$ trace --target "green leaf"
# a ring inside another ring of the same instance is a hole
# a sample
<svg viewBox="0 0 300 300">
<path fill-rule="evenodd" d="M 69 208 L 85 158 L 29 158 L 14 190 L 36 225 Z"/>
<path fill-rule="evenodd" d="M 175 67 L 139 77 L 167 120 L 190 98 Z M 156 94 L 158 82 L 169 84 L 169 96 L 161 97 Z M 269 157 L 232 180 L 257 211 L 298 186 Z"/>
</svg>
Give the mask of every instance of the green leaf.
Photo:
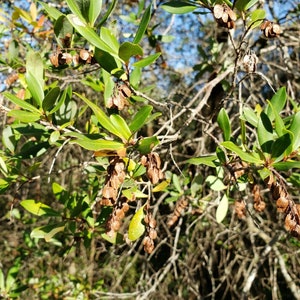
<svg viewBox="0 0 300 300">
<path fill-rule="evenodd" d="M 190 4 L 185 1 L 169 1 L 161 6 L 162 8 L 163 9 L 168 12 L 174 14 L 182 14 L 189 13 L 193 11 L 197 8 L 197 6 Z"/>
<path fill-rule="evenodd" d="M 284 156 L 286 156 L 290 154 L 292 150 L 292 140 L 293 140 L 290 133 L 286 133 L 280 137 L 273 143 L 272 148 L 271 157 L 276 159 L 275 161 L 279 160 Z"/>
<path fill-rule="evenodd" d="M 140 140 L 139 139 L 138 148 L 137 146 L 138 151 L 142 154 L 146 154 L 150 153 L 155 146 L 159 144 L 159 141 L 156 136 L 151 136 L 153 137 L 147 137 Z"/>
<path fill-rule="evenodd" d="M 193 158 L 187 160 L 186 162 L 190 164 L 197 165 L 202 165 L 200 164 L 206 165 L 211 167 L 215 167 L 217 166 L 215 162 L 218 158 L 216 155 L 212 155 L 208 156 L 205 156 Z"/>
<path fill-rule="evenodd" d="M 122 134 L 121 136 L 118 130 L 117 130 L 108 116 L 95 104 L 82 95 L 78 94 L 79 93 L 73 93 L 75 94 L 87 104 L 93 111 L 98 121 L 101 125 L 103 127 L 111 133 L 121 138 L 122 140 Z"/>
<path fill-rule="evenodd" d="M 147 66 L 155 62 L 161 54 L 162 53 L 154 53 L 156 54 L 151 55 L 140 60 L 134 63 L 133 66 L 136 67 L 142 68 Z"/>
<path fill-rule="evenodd" d="M 123 149 L 124 149 L 124 144 L 118 142 L 100 139 L 96 140 L 88 139 L 75 139 L 77 140 L 73 140 L 72 143 L 75 143 L 88 150 L 93 151 L 117 151 Z"/>
<path fill-rule="evenodd" d="M 24 100 L 22 100 L 14 95 L 11 94 L 7 92 L 4 92 L 3 95 L 10 100 L 10 101 L 24 109 L 32 112 L 41 113 L 38 109 Z"/>
<path fill-rule="evenodd" d="M 274 139 L 273 129 L 272 124 L 267 114 L 263 112 L 261 112 L 257 127 L 257 132 L 259 144 L 260 145 L 262 150 L 266 153 L 271 153 L 271 149 Z"/>
<path fill-rule="evenodd" d="M 138 44 L 141 40 L 142 39 L 144 34 L 146 30 L 151 17 L 151 3 L 147 8 L 144 13 L 138 29 L 136 33 L 135 37 L 133 41 L 134 44 Z"/>
<path fill-rule="evenodd" d="M 70 98 L 71 93 L 72 95 L 72 89 L 70 85 L 68 88 L 64 89 L 59 98 L 58 102 L 49 113 L 50 114 L 52 114 L 60 109 L 60 108 L 65 102 L 66 98 Z"/>
<path fill-rule="evenodd" d="M 42 85 L 40 85 L 40 81 L 35 77 L 35 75 L 29 72 L 27 72 L 26 75 L 26 80 L 28 87 L 29 90 L 37 106 L 41 107 L 42 106 L 42 102 L 44 97 L 44 93 Z"/>
<path fill-rule="evenodd" d="M 65 47 L 63 41 L 67 35 L 68 35 L 72 36 L 73 32 L 73 27 L 65 15 L 61 15 L 57 20 L 55 23 L 54 28 L 54 34 L 55 32 L 57 42 L 60 47 Z"/>
<path fill-rule="evenodd" d="M 224 140 L 226 141 L 230 140 L 231 134 L 231 130 L 230 121 L 227 113 L 225 109 L 223 108 L 222 108 L 219 113 L 217 119 L 217 121 L 219 125 L 223 132 Z"/>
<path fill-rule="evenodd" d="M 39 238 L 44 238 L 46 242 L 51 242 L 52 238 L 58 233 L 64 231 L 65 227 L 65 222 L 61 222 L 61 223 L 54 224 L 38 227 L 33 230 L 30 235 L 31 238 L 36 238 L 41 239 Z"/>
<path fill-rule="evenodd" d="M 273 121 L 275 116 L 274 115 L 273 111 L 277 112 L 277 114 L 280 114 L 286 103 L 287 96 L 286 89 L 285 87 L 281 87 L 274 95 L 270 101 L 271 105 L 272 103 L 272 108 L 269 104 L 266 109 L 266 113 L 270 119 L 272 121 Z"/>
<path fill-rule="evenodd" d="M 21 206 L 27 210 L 29 212 L 35 215 L 40 216 L 44 215 L 51 216 L 60 216 L 60 214 L 47 205 L 44 204 L 40 202 L 35 202 L 35 200 L 27 199 L 29 200 L 24 200 L 20 202 Z"/>
<path fill-rule="evenodd" d="M 102 0 L 90 0 L 89 11 L 89 22 L 91 26 L 94 26 L 94 24 L 101 12 L 102 6 Z"/>
<path fill-rule="evenodd" d="M 76 15 L 79 19 L 80 17 L 81 21 L 85 22 L 86 21 L 83 15 L 81 10 L 80 9 L 80 8 L 76 2 L 76 0 L 66 0 L 66 1 L 68 5 L 68 6 L 74 15 Z"/>
<path fill-rule="evenodd" d="M 120 46 L 118 41 L 114 34 L 113 35 L 112 31 L 107 28 L 103 27 L 101 27 L 100 32 L 100 36 L 103 41 L 108 45 L 114 49 L 115 53 L 118 53 L 119 49 Z"/>
<path fill-rule="evenodd" d="M 110 1 L 110 5 L 107 10 L 106 12 L 99 22 L 98 27 L 101 27 L 106 21 L 113 11 L 116 6 L 118 2 L 118 0 L 112 0 L 114 1 Z"/>
<path fill-rule="evenodd" d="M 52 110 L 54 107 L 54 105 L 60 93 L 60 88 L 58 87 L 54 87 L 47 93 L 43 101 L 42 106 L 43 110 L 46 111 Z"/>
<path fill-rule="evenodd" d="M 143 234 L 145 230 L 145 226 L 143 223 L 144 215 L 145 217 L 144 210 L 144 206 L 142 206 L 142 207 L 138 209 L 134 216 L 132 218 L 129 225 L 128 233 L 128 237 L 131 241 L 135 241 L 136 240 L 143 235 Z"/>
<path fill-rule="evenodd" d="M 297 151 L 300 145 L 300 111 L 298 111 L 294 116 L 289 129 L 293 134 L 294 136 L 293 147 L 293 151 Z"/>
<path fill-rule="evenodd" d="M 12 110 L 8 112 L 7 115 L 13 117 L 18 120 L 22 122 L 28 123 L 35 122 L 39 120 L 41 116 L 40 114 L 35 112 L 31 112 L 19 110 Z"/>
<path fill-rule="evenodd" d="M 243 113 L 241 118 L 246 121 L 250 124 L 255 127 L 257 127 L 258 121 L 258 117 L 256 113 L 255 113 L 253 109 L 246 107 L 244 108 L 243 109 Z"/>
<path fill-rule="evenodd" d="M 235 4 L 235 6 L 239 11 L 243 11 L 247 10 L 257 3 L 259 1 L 257 0 L 237 0 Z"/>
<path fill-rule="evenodd" d="M 233 143 L 234 142 L 228 141 L 226 141 L 220 144 L 227 149 L 235 153 L 244 161 L 250 163 L 258 164 L 262 164 L 263 162 L 261 159 L 255 156 L 251 153 L 249 153 L 245 151 L 238 146 Z"/>
<path fill-rule="evenodd" d="M 295 168 L 300 169 L 300 161 L 296 161 L 288 160 L 283 162 L 284 161 L 273 163 L 272 165 L 276 170 L 281 171 L 287 171 Z"/>
<path fill-rule="evenodd" d="M 113 125 L 117 131 L 118 131 L 119 135 L 124 143 L 129 141 L 129 140 L 132 135 L 132 131 L 131 133 L 130 129 L 125 121 L 120 115 L 116 114 L 112 114 L 111 116 L 110 114 L 110 119 Z"/>
<path fill-rule="evenodd" d="M 219 177 L 211 175 L 209 175 L 206 179 L 205 181 L 209 184 L 210 189 L 212 189 L 214 191 L 221 191 L 226 189 L 227 187 Z"/>
<path fill-rule="evenodd" d="M 138 44 L 134 44 L 130 42 L 125 42 L 120 46 L 119 53 L 119 57 L 127 63 L 128 63 L 130 58 L 137 55 L 143 56 L 143 50 Z"/>
<path fill-rule="evenodd" d="M 148 105 L 144 106 L 138 111 L 129 125 L 130 130 L 134 133 L 136 132 L 146 124 L 149 115 L 150 115 L 153 108 L 151 105 Z"/>
<path fill-rule="evenodd" d="M 224 220 L 226 216 L 228 211 L 229 205 L 228 197 L 224 194 L 220 202 L 216 211 L 216 220 L 219 224 L 220 223 Z"/>
<path fill-rule="evenodd" d="M 249 26 L 251 23 L 251 27 L 252 29 L 255 28 L 261 24 L 264 20 L 266 16 L 266 11 L 263 9 L 257 9 L 252 12 L 251 11 L 251 15 L 250 19 L 251 19 Z"/>
<path fill-rule="evenodd" d="M 50 17 L 56 20 L 61 16 L 63 15 L 60 11 L 53 7 L 41 1 L 38 1 L 38 3 L 42 5 L 42 6 L 46 11 Z"/>
</svg>

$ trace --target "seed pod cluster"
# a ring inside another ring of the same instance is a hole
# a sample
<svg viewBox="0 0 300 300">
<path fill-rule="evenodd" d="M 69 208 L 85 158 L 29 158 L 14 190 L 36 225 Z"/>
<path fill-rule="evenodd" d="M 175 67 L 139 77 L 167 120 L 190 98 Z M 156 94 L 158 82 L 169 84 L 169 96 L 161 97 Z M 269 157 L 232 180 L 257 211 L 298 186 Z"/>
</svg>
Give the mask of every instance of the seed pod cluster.
<svg viewBox="0 0 300 300">
<path fill-rule="evenodd" d="M 123 197 L 117 201 L 116 205 L 114 205 L 113 210 L 113 211 L 110 216 L 106 223 L 106 233 L 109 237 L 113 237 L 116 232 L 120 229 L 122 220 L 124 219 L 126 213 L 129 209 L 129 206 L 126 198 Z"/>
<path fill-rule="evenodd" d="M 177 202 L 175 206 L 175 208 L 173 212 L 169 217 L 168 220 L 167 225 L 169 228 L 173 226 L 178 220 L 179 218 L 183 213 L 186 208 L 187 208 L 188 204 L 188 200 L 184 197 L 181 197 Z"/>
<path fill-rule="evenodd" d="M 234 204 L 235 212 L 237 215 L 239 219 L 241 219 L 246 216 L 246 207 L 244 201 L 242 201 L 236 200 Z"/>
<path fill-rule="evenodd" d="M 261 24 L 260 28 L 266 38 L 272 38 L 276 37 L 282 33 L 281 29 L 279 25 L 267 20 L 266 20 Z"/>
<path fill-rule="evenodd" d="M 158 153 L 154 152 L 144 155 L 141 158 L 141 164 L 147 168 L 147 175 L 152 184 L 155 184 L 159 182 L 159 180 L 163 179 L 164 176 L 162 171 L 161 168 L 161 161 L 159 156 Z"/>
<path fill-rule="evenodd" d="M 93 52 L 85 49 L 76 49 L 77 52 L 74 54 L 72 54 L 64 50 L 60 49 L 57 50 L 50 55 L 50 61 L 53 66 L 57 68 L 57 67 L 66 66 L 72 65 L 74 67 L 78 66 L 80 64 L 95 64 L 96 62 L 93 56 Z"/>
<path fill-rule="evenodd" d="M 252 73 L 256 71 L 256 67 L 258 60 L 257 56 L 253 53 L 248 53 L 250 54 L 246 54 L 243 59 L 243 66 L 246 72 L 248 73 Z"/>
<path fill-rule="evenodd" d="M 150 255 L 153 251 L 155 246 L 154 244 L 154 240 L 157 238 L 157 234 L 156 227 L 157 223 L 150 212 L 147 212 L 147 213 L 144 219 L 145 225 L 146 223 L 146 228 L 147 232 L 145 237 L 144 238 L 143 243 L 145 252 L 149 253 Z"/>
<path fill-rule="evenodd" d="M 272 198 L 276 201 L 277 211 L 285 214 L 285 226 L 286 230 L 290 232 L 294 236 L 300 239 L 300 204 L 295 204 L 288 192 L 284 183 L 280 180 L 276 181 L 275 177 L 272 173 L 265 181 L 272 194 Z"/>
<path fill-rule="evenodd" d="M 254 199 L 254 209 L 259 212 L 261 212 L 265 209 L 266 205 L 266 203 L 264 202 L 260 193 L 260 189 L 259 185 L 255 184 L 254 184 L 252 188 L 252 192 Z"/>
<path fill-rule="evenodd" d="M 119 111 L 124 109 L 125 106 L 128 105 L 128 101 L 127 100 L 131 95 L 132 93 L 128 85 L 124 84 L 117 84 L 115 90 L 113 94 L 108 100 L 106 104 L 106 107 L 109 108 L 117 108 Z"/>
<path fill-rule="evenodd" d="M 224 165 L 228 172 L 224 178 L 223 182 L 227 185 L 228 184 L 230 184 L 233 180 L 233 182 L 237 181 L 237 179 L 244 175 L 247 169 L 248 169 L 248 165 L 246 162 L 242 161 L 239 159 L 235 159 Z"/>
<path fill-rule="evenodd" d="M 235 13 L 234 12 L 228 5 L 224 4 L 216 4 L 213 9 L 213 14 L 217 22 L 221 27 L 225 27 L 226 28 L 231 29 L 235 27 L 235 25 L 234 20 L 235 22 L 237 18 Z"/>
</svg>

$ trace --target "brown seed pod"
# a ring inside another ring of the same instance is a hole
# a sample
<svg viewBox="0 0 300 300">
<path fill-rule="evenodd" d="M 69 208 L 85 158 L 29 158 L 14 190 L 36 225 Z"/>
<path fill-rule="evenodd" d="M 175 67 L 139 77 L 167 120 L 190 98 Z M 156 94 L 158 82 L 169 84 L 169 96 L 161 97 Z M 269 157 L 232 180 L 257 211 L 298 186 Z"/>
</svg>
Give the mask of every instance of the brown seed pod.
<svg viewBox="0 0 300 300">
<path fill-rule="evenodd" d="M 155 229 L 151 228 L 150 229 L 148 234 L 151 239 L 154 240 L 157 238 L 157 231 Z"/>
<path fill-rule="evenodd" d="M 246 207 L 244 202 L 242 201 L 235 201 L 235 213 L 237 214 L 238 218 L 242 219 L 242 218 L 246 216 Z"/>
<path fill-rule="evenodd" d="M 279 197 L 276 202 L 277 207 L 277 211 L 283 213 L 287 211 L 289 207 L 289 200 L 287 198 L 283 197 Z"/>
<path fill-rule="evenodd" d="M 252 73 L 256 71 L 256 65 L 258 61 L 258 60 L 257 56 L 253 53 L 249 53 L 251 54 L 246 54 L 243 59 L 243 66 L 246 72 L 248 73 Z"/>
<path fill-rule="evenodd" d="M 266 20 L 261 24 L 260 28 L 266 38 L 272 38 L 276 37 L 282 33 L 280 26 L 278 24 L 274 24 L 274 23 L 268 20 Z"/>
<path fill-rule="evenodd" d="M 235 25 L 234 20 L 235 22 L 237 18 L 235 13 L 234 12 L 228 5 L 224 4 L 221 5 L 219 4 L 214 5 L 213 14 L 216 20 L 219 25 L 226 28 L 231 29 L 235 27 Z"/>
</svg>

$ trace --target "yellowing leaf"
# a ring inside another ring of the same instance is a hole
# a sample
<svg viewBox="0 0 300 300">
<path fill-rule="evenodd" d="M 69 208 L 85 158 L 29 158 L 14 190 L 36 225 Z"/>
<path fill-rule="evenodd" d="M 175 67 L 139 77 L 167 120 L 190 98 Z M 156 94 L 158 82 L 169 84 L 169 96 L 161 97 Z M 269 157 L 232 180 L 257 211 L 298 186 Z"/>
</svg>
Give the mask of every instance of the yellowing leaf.
<svg viewBox="0 0 300 300">
<path fill-rule="evenodd" d="M 143 235 L 143 234 L 145 230 L 145 226 L 142 222 L 144 218 L 144 206 L 142 206 L 135 214 L 132 218 L 129 225 L 128 236 L 128 237 L 131 241 L 135 241 L 136 240 Z"/>
<path fill-rule="evenodd" d="M 170 181 L 169 179 L 167 180 L 165 180 L 160 183 L 153 188 L 152 192 L 158 192 L 162 191 L 169 185 Z"/>
</svg>

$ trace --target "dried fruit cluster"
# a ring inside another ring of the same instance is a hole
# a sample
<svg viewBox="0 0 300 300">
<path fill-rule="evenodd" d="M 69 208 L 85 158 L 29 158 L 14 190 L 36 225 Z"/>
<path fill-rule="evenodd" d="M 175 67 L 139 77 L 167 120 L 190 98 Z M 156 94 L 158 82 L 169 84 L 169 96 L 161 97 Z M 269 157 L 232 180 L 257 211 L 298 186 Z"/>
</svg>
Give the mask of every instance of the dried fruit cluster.
<svg viewBox="0 0 300 300">
<path fill-rule="evenodd" d="M 267 185 L 271 192 L 273 200 L 276 200 L 277 211 L 285 214 L 285 227 L 287 231 L 291 232 L 292 235 L 300 239 L 300 204 L 295 204 L 288 192 L 284 183 L 280 178 L 277 182 L 273 174 L 265 180 Z"/>
<path fill-rule="evenodd" d="M 119 110 L 123 110 L 123 109 L 128 103 L 127 99 L 131 96 L 132 93 L 129 87 L 125 84 L 117 84 L 115 90 L 113 94 L 108 100 L 107 104 L 106 105 L 107 108 L 116 108 Z"/>
<path fill-rule="evenodd" d="M 235 25 L 234 20 L 235 22 L 237 18 L 235 13 L 234 12 L 228 5 L 224 4 L 220 5 L 221 4 L 216 4 L 213 9 L 213 14 L 217 22 L 221 27 L 225 27 L 226 28 L 231 29 L 235 27 Z"/>
<path fill-rule="evenodd" d="M 169 217 L 167 224 L 167 225 L 169 228 L 173 226 L 178 220 L 179 218 L 182 214 L 188 205 L 188 202 L 184 196 L 177 201 L 175 208 L 173 212 Z"/>
<path fill-rule="evenodd" d="M 272 38 L 276 37 L 281 33 L 281 29 L 279 25 L 267 20 L 261 24 L 260 28 L 266 38 Z"/>
<path fill-rule="evenodd" d="M 163 179 L 164 176 L 162 171 L 161 168 L 161 161 L 159 155 L 155 152 L 153 152 L 146 155 L 143 155 L 141 158 L 141 164 L 147 168 L 147 175 L 152 184 L 155 184 L 159 182 L 159 180 Z"/>
<path fill-rule="evenodd" d="M 93 56 L 93 52 L 85 49 L 81 49 L 78 53 L 72 54 L 64 50 L 62 51 L 59 47 L 59 49 L 50 55 L 50 61 L 53 66 L 56 67 L 71 65 L 75 67 L 79 65 L 80 64 L 95 64 L 96 62 Z M 76 49 L 77 52 L 80 49 Z"/>
<path fill-rule="evenodd" d="M 246 206 L 244 201 L 236 200 L 234 204 L 235 208 L 235 212 L 237 215 L 239 219 L 241 219 L 246 216 Z"/>
<path fill-rule="evenodd" d="M 246 72 L 248 73 L 252 73 L 256 71 L 256 67 L 258 60 L 257 56 L 253 53 L 248 53 L 250 54 L 246 54 L 243 58 L 243 66 Z"/>
<path fill-rule="evenodd" d="M 154 241 L 157 237 L 157 233 L 156 228 L 157 223 L 155 219 L 153 218 L 151 213 L 147 211 L 147 213 L 144 219 L 145 225 L 146 223 L 146 228 L 147 232 L 145 237 L 144 238 L 143 243 L 145 252 L 149 253 L 150 255 L 153 251 L 155 246 L 154 245 Z"/>
<path fill-rule="evenodd" d="M 260 193 L 260 189 L 259 185 L 255 184 L 254 184 L 252 188 L 252 192 L 254 199 L 254 209 L 259 212 L 261 212 L 265 209 L 266 205 L 266 203 L 264 202 Z"/>
</svg>

